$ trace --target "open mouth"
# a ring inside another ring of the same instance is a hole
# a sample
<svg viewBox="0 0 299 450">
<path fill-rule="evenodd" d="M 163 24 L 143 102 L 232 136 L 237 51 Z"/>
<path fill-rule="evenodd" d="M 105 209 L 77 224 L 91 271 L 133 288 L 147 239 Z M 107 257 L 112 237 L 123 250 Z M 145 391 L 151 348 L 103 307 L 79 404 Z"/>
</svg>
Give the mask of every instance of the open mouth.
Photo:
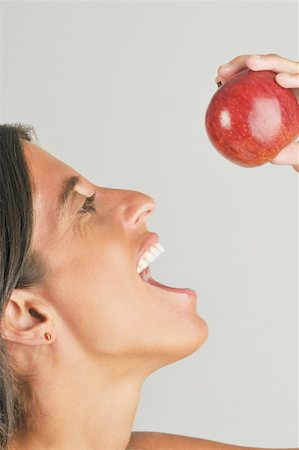
<svg viewBox="0 0 299 450">
<path fill-rule="evenodd" d="M 152 233 L 148 238 L 144 246 L 139 255 L 136 270 L 139 275 L 144 282 L 152 286 L 156 289 L 163 290 L 165 294 L 168 292 L 174 294 L 178 294 L 182 297 L 187 298 L 191 298 L 194 300 L 197 296 L 196 292 L 188 288 L 177 288 L 164 285 L 160 283 L 153 279 L 150 273 L 150 265 L 165 251 L 161 244 L 158 242 L 159 238 L 156 234 Z"/>
<path fill-rule="evenodd" d="M 196 292 L 188 288 L 176 288 L 164 285 L 160 283 L 153 279 L 150 273 L 150 269 L 151 268 L 147 267 L 139 274 L 142 280 L 147 283 L 151 285 L 170 292 L 180 294 L 184 294 L 190 297 L 191 296 L 192 298 L 196 298 L 197 296 Z"/>
</svg>

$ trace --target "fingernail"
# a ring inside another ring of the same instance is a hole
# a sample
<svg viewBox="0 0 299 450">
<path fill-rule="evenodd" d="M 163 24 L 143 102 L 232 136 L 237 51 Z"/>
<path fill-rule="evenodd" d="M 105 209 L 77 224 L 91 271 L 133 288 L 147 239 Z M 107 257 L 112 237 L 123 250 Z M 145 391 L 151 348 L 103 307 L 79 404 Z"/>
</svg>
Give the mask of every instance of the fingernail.
<svg viewBox="0 0 299 450">
<path fill-rule="evenodd" d="M 252 59 L 253 58 L 259 59 L 263 57 L 260 55 L 251 55 Z"/>
</svg>

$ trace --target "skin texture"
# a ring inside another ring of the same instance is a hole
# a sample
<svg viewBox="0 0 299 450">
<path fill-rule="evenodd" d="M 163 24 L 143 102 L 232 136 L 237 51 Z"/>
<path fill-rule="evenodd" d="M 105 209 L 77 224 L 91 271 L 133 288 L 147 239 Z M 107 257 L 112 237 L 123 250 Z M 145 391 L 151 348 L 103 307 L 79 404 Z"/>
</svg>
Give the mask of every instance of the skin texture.
<svg viewBox="0 0 299 450">
<path fill-rule="evenodd" d="M 261 70 L 270 70 L 276 72 L 276 82 L 285 88 L 292 88 L 299 102 L 299 62 L 286 59 L 276 54 L 268 54 L 266 55 L 240 55 L 229 62 L 218 67 L 217 72 L 216 83 L 220 82 L 224 84 L 235 74 L 246 68 L 256 71 Z M 295 170 L 299 173 L 299 144 L 297 139 L 282 150 L 271 162 L 274 164 L 279 164 L 292 165 Z"/>
<path fill-rule="evenodd" d="M 167 292 L 144 282 L 136 272 L 138 254 L 148 233 L 146 220 L 155 208 L 154 200 L 148 196 L 138 192 L 100 187 L 83 178 L 75 188 L 76 192 L 63 215 L 59 215 L 56 206 L 60 186 L 66 177 L 79 174 L 73 169 L 34 144 L 25 142 L 25 155 L 30 167 L 35 188 L 34 201 L 35 220 L 32 247 L 43 255 L 47 268 L 45 280 L 38 286 L 28 289 L 15 289 L 8 303 L 2 323 L 2 335 L 20 373 L 31 376 L 31 385 L 36 397 L 36 406 L 32 413 L 35 419 L 30 431 L 13 444 L 12 450 L 125 450 L 128 446 L 142 384 L 146 377 L 155 370 L 190 355 L 203 345 L 208 335 L 207 323 L 197 314 L 195 303 L 182 294 Z M 89 212 L 82 208 L 87 196 L 96 193 L 95 212 Z M 51 342 L 44 338 L 44 332 L 51 333 Z M 34 316 L 28 311 L 34 308 Z"/>
<path fill-rule="evenodd" d="M 255 447 L 240 446 L 222 443 L 220 442 L 172 434 L 151 432 L 134 432 L 131 443 L 130 450 L 276 450 L 274 449 L 258 449 Z M 299 450 L 294 448 L 292 449 L 284 449 L 287 450 Z M 275 449 L 279 450 L 283 449 Z"/>
<path fill-rule="evenodd" d="M 48 267 L 44 282 L 33 288 L 13 291 L 3 317 L 1 333 L 20 373 L 31 375 L 31 386 L 35 395 L 34 421 L 30 431 L 14 442 L 10 450 L 160 450 L 212 450 L 249 448 L 165 433 L 131 432 L 142 384 L 149 374 L 162 367 L 190 355 L 202 346 L 208 335 L 207 323 L 197 314 L 194 307 L 177 294 L 167 293 L 144 283 L 136 272 L 137 256 L 148 231 L 146 221 L 155 208 L 154 200 L 138 192 L 105 188 L 94 184 L 82 177 L 75 189 L 77 193 L 62 216 L 54 209 L 60 185 L 65 178 L 79 173 L 34 144 L 24 142 L 26 158 L 30 166 L 36 191 L 34 195 L 35 223 L 32 247 L 41 253 Z M 219 68 L 217 81 L 225 82 L 235 73 L 247 67 L 253 70 L 277 70 L 277 80 L 283 87 L 298 87 L 298 63 L 286 60 L 276 55 L 264 55 L 257 64 L 252 56 L 244 55 L 234 59 L 227 68 Z M 298 147 L 296 143 L 281 151 L 273 164 L 291 164 L 298 171 Z M 82 209 L 86 197 L 96 193 L 95 212 L 88 212 Z M 291 73 L 290 81 L 286 81 L 281 72 Z M 44 332 L 51 333 L 51 341 L 45 341 Z M 30 315 L 31 308 L 36 312 Z"/>
</svg>

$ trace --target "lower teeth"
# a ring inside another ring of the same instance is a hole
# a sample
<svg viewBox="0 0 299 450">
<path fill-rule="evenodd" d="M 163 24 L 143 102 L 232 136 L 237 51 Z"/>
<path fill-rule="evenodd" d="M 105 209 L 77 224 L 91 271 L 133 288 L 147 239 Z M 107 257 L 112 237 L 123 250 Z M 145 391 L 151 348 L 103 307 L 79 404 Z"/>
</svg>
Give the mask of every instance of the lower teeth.
<svg viewBox="0 0 299 450">
<path fill-rule="evenodd" d="M 150 279 L 150 274 L 149 267 L 148 267 L 145 269 L 139 274 L 140 276 L 144 281 L 148 281 L 149 277 Z"/>
</svg>

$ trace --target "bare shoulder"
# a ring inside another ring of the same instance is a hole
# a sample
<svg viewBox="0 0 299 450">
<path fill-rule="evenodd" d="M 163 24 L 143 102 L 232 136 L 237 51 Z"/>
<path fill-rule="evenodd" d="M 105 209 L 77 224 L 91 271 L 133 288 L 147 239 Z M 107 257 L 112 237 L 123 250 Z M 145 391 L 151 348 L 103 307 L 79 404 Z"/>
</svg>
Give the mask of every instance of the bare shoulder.
<svg viewBox="0 0 299 450">
<path fill-rule="evenodd" d="M 179 449 L 183 450 L 190 450 L 197 447 L 191 447 L 190 441 L 195 439 L 184 436 L 164 433 L 156 432 L 149 432 L 137 431 L 132 433 L 130 443 L 127 450 L 175 450 Z"/>
<path fill-rule="evenodd" d="M 231 450 L 237 450 L 239 447 L 228 445 L 187 436 L 164 433 L 156 432 L 141 432 L 133 432 L 128 450 Z"/>
<path fill-rule="evenodd" d="M 150 432 L 136 431 L 132 432 L 131 439 L 127 450 L 299 450 L 298 448 L 290 449 L 265 449 L 254 447 L 249 447 L 233 445 L 204 439 L 179 435 L 156 432 Z"/>
</svg>

